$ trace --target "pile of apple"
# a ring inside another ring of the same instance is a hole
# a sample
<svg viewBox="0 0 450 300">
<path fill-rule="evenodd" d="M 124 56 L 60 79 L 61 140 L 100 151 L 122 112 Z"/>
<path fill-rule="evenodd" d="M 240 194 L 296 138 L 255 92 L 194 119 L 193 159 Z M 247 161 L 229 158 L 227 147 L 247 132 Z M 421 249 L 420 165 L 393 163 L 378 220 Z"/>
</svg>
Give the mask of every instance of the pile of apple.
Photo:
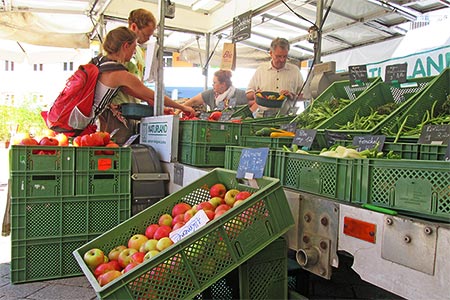
<svg viewBox="0 0 450 300">
<path fill-rule="evenodd" d="M 167 213 L 160 216 L 157 223 L 148 225 L 145 232 L 135 234 L 129 238 L 127 245 L 117 245 L 107 253 L 100 249 L 96 248 L 91 249 L 86 252 L 83 257 L 85 263 L 90 268 L 97 280 L 100 286 L 104 285 L 115 279 L 145 261 L 152 258 L 173 244 L 169 236 L 171 232 L 184 226 L 198 211 L 203 210 L 210 220 L 218 218 L 228 210 L 239 205 L 246 199 L 251 196 L 251 192 L 234 189 L 227 190 L 225 186 L 220 183 L 216 183 L 209 189 L 210 199 L 193 206 L 183 202 L 175 204 L 172 209 L 171 214 Z"/>
</svg>

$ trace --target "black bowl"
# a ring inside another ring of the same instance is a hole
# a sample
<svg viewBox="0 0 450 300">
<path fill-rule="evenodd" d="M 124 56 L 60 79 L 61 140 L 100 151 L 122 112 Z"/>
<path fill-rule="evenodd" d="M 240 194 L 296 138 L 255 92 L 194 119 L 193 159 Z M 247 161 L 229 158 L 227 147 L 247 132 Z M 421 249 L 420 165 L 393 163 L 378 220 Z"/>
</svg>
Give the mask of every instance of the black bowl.
<svg viewBox="0 0 450 300">
<path fill-rule="evenodd" d="M 284 98 L 283 100 L 276 100 L 280 95 L 276 92 L 265 91 L 257 93 L 256 94 L 256 102 L 258 105 L 270 108 L 280 108 L 284 102 Z M 261 94 L 263 97 L 258 96 L 257 94 Z M 274 98 L 272 99 L 269 98 Z"/>
<path fill-rule="evenodd" d="M 130 119 L 139 120 L 145 117 L 149 117 L 154 115 L 153 107 L 148 105 L 135 103 L 123 103 L 125 104 L 121 104 L 121 112 L 123 116 Z"/>
</svg>

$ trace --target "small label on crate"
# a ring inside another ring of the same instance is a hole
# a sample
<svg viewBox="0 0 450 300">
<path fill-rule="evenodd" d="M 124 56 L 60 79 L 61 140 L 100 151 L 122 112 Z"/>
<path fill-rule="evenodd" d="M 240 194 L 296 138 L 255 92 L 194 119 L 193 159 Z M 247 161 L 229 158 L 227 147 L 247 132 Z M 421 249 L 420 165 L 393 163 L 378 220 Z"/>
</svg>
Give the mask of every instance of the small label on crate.
<svg viewBox="0 0 450 300">
<path fill-rule="evenodd" d="M 110 170 L 112 167 L 112 159 L 108 158 L 99 158 L 97 162 L 97 169 L 101 171 L 103 171 Z"/>
<path fill-rule="evenodd" d="M 358 151 L 362 151 L 368 149 L 373 149 L 376 145 L 378 151 L 382 151 L 386 137 L 383 135 L 366 135 L 364 136 L 355 136 L 353 139 L 353 143 L 351 143 L 355 146 L 357 146 L 356 150 Z"/>
<path fill-rule="evenodd" d="M 449 144 L 450 140 L 450 125 L 446 124 L 442 125 L 427 125 L 423 126 L 421 134 L 418 143 L 421 144 L 432 144 L 436 145 Z"/>
<path fill-rule="evenodd" d="M 199 210 L 184 226 L 174 231 L 173 231 L 169 234 L 169 238 L 175 243 L 190 235 L 206 225 L 206 224 L 209 220 L 208 216 L 206 214 L 203 210 Z"/>
<path fill-rule="evenodd" d="M 318 130 L 312 129 L 296 129 L 295 134 L 295 136 L 292 143 L 296 145 L 301 147 L 305 147 L 309 149 L 311 149 L 311 147 L 315 138 L 317 131 Z"/>
</svg>

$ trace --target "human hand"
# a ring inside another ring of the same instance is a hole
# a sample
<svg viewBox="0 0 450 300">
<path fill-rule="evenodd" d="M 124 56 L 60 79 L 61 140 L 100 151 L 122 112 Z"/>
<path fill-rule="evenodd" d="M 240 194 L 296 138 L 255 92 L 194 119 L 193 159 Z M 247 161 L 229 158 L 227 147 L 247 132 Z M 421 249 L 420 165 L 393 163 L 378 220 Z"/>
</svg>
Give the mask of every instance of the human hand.
<svg viewBox="0 0 450 300">
<path fill-rule="evenodd" d="M 285 90 L 280 90 L 279 94 L 281 95 L 285 95 L 286 97 L 290 99 L 294 99 L 295 96 L 294 93 L 289 92 L 291 91 Z"/>
<path fill-rule="evenodd" d="M 192 107 L 184 105 L 182 105 L 182 111 L 189 115 L 193 115 L 191 116 L 195 115 L 195 111 Z"/>
</svg>

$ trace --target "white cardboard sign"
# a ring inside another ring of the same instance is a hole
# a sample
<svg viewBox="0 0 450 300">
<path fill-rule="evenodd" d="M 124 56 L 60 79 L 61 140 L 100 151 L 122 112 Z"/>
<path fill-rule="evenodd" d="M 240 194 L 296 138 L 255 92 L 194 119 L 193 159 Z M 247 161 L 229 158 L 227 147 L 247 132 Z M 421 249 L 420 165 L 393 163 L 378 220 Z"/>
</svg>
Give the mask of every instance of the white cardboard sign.
<svg viewBox="0 0 450 300">
<path fill-rule="evenodd" d="M 209 220 L 208 216 L 206 214 L 203 210 L 199 210 L 184 226 L 174 231 L 173 231 L 169 234 L 169 238 L 175 243 L 188 236 L 195 232 L 204 226 Z"/>
</svg>

